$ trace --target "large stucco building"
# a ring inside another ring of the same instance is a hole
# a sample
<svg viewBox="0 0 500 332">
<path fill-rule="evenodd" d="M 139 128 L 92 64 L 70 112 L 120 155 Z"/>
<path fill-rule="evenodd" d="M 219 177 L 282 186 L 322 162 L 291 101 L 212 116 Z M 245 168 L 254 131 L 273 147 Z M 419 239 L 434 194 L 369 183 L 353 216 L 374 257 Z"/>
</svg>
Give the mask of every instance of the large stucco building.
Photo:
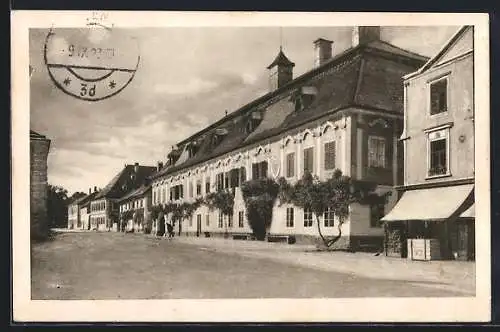
<svg viewBox="0 0 500 332">
<path fill-rule="evenodd" d="M 32 238 L 44 238 L 47 234 L 49 228 L 48 224 L 47 205 L 47 193 L 48 189 L 47 176 L 47 160 L 51 141 L 45 136 L 33 131 L 30 131 L 30 213 L 31 235 Z"/>
<path fill-rule="evenodd" d="M 227 188 L 235 188 L 235 204 L 232 218 L 223 216 L 203 205 L 194 213 L 193 218 L 178 224 L 183 234 L 202 234 L 206 232 L 212 235 L 251 233 L 246 217 L 240 187 L 243 181 L 265 177 L 284 177 L 291 182 L 298 181 L 307 170 L 322 179 L 329 178 L 336 168 L 355 179 L 375 182 L 379 193 L 390 191 L 403 180 L 403 151 L 399 138 L 403 129 L 403 76 L 419 68 L 429 59 L 382 41 L 380 27 L 354 27 L 352 34 L 352 47 L 336 53 L 333 41 L 320 38 L 314 42 L 315 67 L 299 77 L 293 77 L 294 63 L 286 57 L 282 49 L 269 66 L 269 92 L 261 97 L 228 114 L 223 118 L 180 142 L 172 149 L 164 166 L 152 176 L 152 204 L 157 205 L 173 202 L 193 201 L 211 191 Z M 398 197 L 394 193 L 384 207 L 352 204 L 347 222 L 342 226 L 342 238 L 338 246 L 355 248 L 367 243 L 382 244 L 384 231 L 379 222 L 382 215 L 391 209 Z M 300 241 L 316 240 L 318 234 L 311 213 L 291 205 L 276 206 L 273 212 L 273 220 L 268 234 L 277 235 L 293 234 Z M 337 219 L 330 214 L 321 219 L 324 235 L 337 235 Z"/>
<path fill-rule="evenodd" d="M 387 254 L 422 259 L 445 258 L 474 259 L 475 255 L 474 175 L 474 56 L 473 27 L 464 26 L 443 47 L 439 52 L 417 71 L 406 76 L 404 81 L 405 95 L 405 114 L 404 131 L 400 139 L 404 142 L 404 184 L 398 188 L 401 198 L 393 210 L 382 219 L 388 224 Z M 417 242 L 422 243 L 426 248 L 415 248 Z M 421 241 L 406 241 L 417 238 Z"/>
</svg>

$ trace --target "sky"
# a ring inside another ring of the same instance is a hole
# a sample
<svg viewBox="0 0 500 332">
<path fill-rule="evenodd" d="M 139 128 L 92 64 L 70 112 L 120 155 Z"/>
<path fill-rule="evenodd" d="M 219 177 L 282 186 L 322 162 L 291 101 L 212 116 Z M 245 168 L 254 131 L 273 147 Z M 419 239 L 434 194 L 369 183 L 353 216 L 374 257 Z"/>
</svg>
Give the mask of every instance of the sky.
<svg viewBox="0 0 500 332">
<path fill-rule="evenodd" d="M 268 92 L 268 67 L 278 52 L 281 43 L 288 58 L 295 63 L 294 78 L 313 68 L 314 60 L 313 41 L 320 37 L 332 40 L 334 55 L 350 47 L 352 27 L 289 27 L 277 28 L 253 27 L 175 28 L 131 28 L 124 31 L 136 40 L 140 57 L 138 69 L 129 85 L 113 97 L 95 102 L 81 100 L 63 93 L 50 79 L 43 57 L 43 48 L 48 29 L 30 29 L 30 64 L 34 70 L 30 82 L 30 128 L 52 139 L 48 160 L 48 180 L 50 184 L 64 187 L 71 193 L 96 186 L 102 188 L 127 164 L 138 163 L 155 167 L 158 161 L 164 161 L 172 146 L 224 116 L 225 111 L 231 112 Z M 414 27 L 381 27 L 381 39 L 399 47 L 427 56 L 432 57 L 460 27 L 453 26 Z"/>
</svg>

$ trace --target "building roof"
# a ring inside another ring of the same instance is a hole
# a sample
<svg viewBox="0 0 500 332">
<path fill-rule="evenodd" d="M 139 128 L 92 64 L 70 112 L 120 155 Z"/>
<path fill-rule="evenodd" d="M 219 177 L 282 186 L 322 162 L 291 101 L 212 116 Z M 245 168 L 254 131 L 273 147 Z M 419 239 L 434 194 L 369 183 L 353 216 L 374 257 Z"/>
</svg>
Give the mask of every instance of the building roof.
<svg viewBox="0 0 500 332">
<path fill-rule="evenodd" d="M 378 40 L 351 48 L 335 56 L 320 66 L 309 71 L 274 91 L 254 100 L 176 145 L 180 147 L 196 139 L 203 138 L 200 148 L 194 156 L 181 163 L 164 168 L 152 176 L 154 178 L 173 173 L 184 168 L 196 165 L 244 146 L 254 144 L 323 117 L 351 107 L 364 108 L 394 114 L 403 115 L 403 75 L 413 71 L 423 65 L 428 58 L 402 49 L 388 43 Z M 317 94 L 311 104 L 301 111 L 296 111 L 293 103 L 290 98 L 301 87 L 313 87 Z M 250 114 L 257 110 L 263 110 L 263 120 L 252 133 L 244 131 Z M 211 146 L 212 137 L 217 129 L 223 127 L 229 130 L 216 147 Z"/>
<path fill-rule="evenodd" d="M 92 192 L 91 194 L 87 194 L 87 195 L 78 200 L 78 204 L 83 207 L 90 203 L 90 201 L 94 199 L 98 192 Z"/>
<path fill-rule="evenodd" d="M 278 54 L 271 64 L 266 68 L 269 69 L 270 69 L 275 66 L 280 65 L 288 67 L 293 67 L 296 65 L 291 61 L 289 60 L 283 52 L 280 46 L 280 50 Z"/>
<path fill-rule="evenodd" d="M 137 188 L 143 184 L 147 179 L 157 168 L 153 166 L 145 166 L 139 165 L 137 173 L 135 173 L 134 169 L 135 165 L 125 165 L 125 167 L 96 195 L 95 199 L 104 198 L 118 198 L 122 197 L 124 193 L 128 191 L 132 188 L 133 189 Z"/>
<path fill-rule="evenodd" d="M 47 140 L 47 137 L 36 132 L 32 130 L 30 130 L 30 139 L 36 139 L 43 140 Z"/>
<path fill-rule="evenodd" d="M 127 193 L 117 201 L 121 202 L 124 202 L 131 199 L 140 197 L 147 193 L 151 188 L 151 186 L 149 185 L 143 184 L 143 185 L 136 189 L 132 190 Z"/>
<path fill-rule="evenodd" d="M 416 71 L 408 74 L 404 76 L 404 79 L 408 79 L 417 75 L 425 71 L 433 65 L 437 61 L 459 40 L 461 36 L 463 36 L 466 31 L 473 28 L 470 26 L 463 26 L 444 44 L 440 50 L 421 67 Z"/>
</svg>

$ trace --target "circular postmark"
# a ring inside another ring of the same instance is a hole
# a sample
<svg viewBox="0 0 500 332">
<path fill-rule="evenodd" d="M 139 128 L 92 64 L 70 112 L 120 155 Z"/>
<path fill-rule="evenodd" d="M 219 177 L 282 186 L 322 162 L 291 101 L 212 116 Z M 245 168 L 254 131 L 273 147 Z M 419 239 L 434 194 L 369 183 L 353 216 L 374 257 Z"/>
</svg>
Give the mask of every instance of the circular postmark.
<svg viewBox="0 0 500 332">
<path fill-rule="evenodd" d="M 95 27 L 91 28 L 63 28 L 51 29 L 47 36 L 44 46 L 44 60 L 51 78 L 57 87 L 67 94 L 86 101 L 99 101 L 114 96 L 125 88 L 133 79 L 137 70 L 140 59 L 138 43 L 126 33 L 126 29 L 114 29 Z"/>
</svg>

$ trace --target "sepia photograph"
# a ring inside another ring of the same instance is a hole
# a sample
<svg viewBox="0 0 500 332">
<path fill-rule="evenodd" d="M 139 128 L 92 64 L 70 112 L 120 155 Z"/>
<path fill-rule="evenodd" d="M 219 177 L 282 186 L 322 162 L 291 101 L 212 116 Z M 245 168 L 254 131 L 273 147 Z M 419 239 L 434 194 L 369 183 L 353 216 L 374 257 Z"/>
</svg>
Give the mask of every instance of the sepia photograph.
<svg viewBox="0 0 500 332">
<path fill-rule="evenodd" d="M 490 320 L 489 118 L 488 15 L 455 15 L 383 14 L 287 13 L 139 13 L 101 12 L 49 13 L 19 12 L 13 14 L 13 75 L 13 247 L 14 317 L 22 319 L 80 321 L 404 321 L 426 319 L 447 321 Z M 56 308 L 67 311 L 69 316 L 56 315 Z"/>
</svg>

